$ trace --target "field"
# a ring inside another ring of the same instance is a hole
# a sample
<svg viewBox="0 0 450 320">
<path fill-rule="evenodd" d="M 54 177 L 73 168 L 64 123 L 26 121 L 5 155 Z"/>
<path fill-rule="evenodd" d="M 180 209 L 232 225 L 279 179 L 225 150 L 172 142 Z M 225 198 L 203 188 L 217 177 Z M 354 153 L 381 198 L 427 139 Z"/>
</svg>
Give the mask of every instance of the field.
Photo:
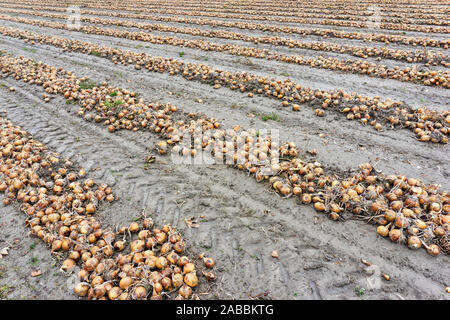
<svg viewBox="0 0 450 320">
<path fill-rule="evenodd" d="M 449 299 L 450 245 L 450 158 L 449 154 L 450 114 L 449 1 L 432 0 L 344 1 L 185 1 L 175 0 L 87 1 L 21 0 L 0 2 L 0 124 L 2 152 L 0 166 L 0 299 L 267 299 Z"/>
</svg>

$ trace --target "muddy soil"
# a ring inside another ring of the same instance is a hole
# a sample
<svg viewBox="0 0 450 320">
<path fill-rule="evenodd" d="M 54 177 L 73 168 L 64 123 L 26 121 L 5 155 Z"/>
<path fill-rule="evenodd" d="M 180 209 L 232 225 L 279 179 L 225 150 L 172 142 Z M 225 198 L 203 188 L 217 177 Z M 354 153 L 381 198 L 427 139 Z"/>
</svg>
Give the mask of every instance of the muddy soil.
<svg viewBox="0 0 450 320">
<path fill-rule="evenodd" d="M 119 199 L 98 213 L 99 221 L 110 227 L 127 224 L 144 213 L 152 216 L 156 223 L 169 222 L 179 228 L 187 240 L 189 252 L 195 255 L 204 252 L 216 260 L 217 283 L 207 283 L 203 278 L 197 291 L 201 299 L 245 299 L 257 296 L 275 299 L 450 299 L 444 290 L 448 285 L 449 257 L 444 255 L 434 258 L 426 254 L 425 250 L 413 251 L 377 236 L 374 226 L 355 220 L 335 222 L 292 199 L 284 199 L 242 172 L 223 165 L 175 165 L 169 156 L 160 156 L 153 150 L 158 137 L 150 133 L 121 131 L 112 134 L 103 126 L 87 122 L 76 115 L 77 108 L 57 96 L 46 104 L 41 98 L 43 88 L 6 78 L 0 78 L 0 111 L 16 124 L 32 133 L 34 137 L 86 169 L 93 179 L 111 184 Z M 247 98 L 244 94 L 223 88 L 216 90 L 207 85 L 160 73 L 138 72 L 131 67 L 117 66 L 100 57 L 60 51 L 55 47 L 39 45 L 30 47 L 21 40 L 1 36 L 0 50 L 16 55 L 24 56 L 73 71 L 80 77 L 86 75 L 96 81 L 104 81 L 138 92 L 147 100 L 168 102 L 181 107 L 185 111 L 201 112 L 217 118 L 227 127 L 237 124 L 247 128 L 280 130 L 280 139 L 295 141 L 305 159 L 311 159 L 306 150 L 317 149 L 316 159 L 327 169 L 343 171 L 356 168 L 360 163 L 370 161 L 381 171 L 419 178 L 428 183 L 441 184 L 444 190 L 450 190 L 450 167 L 448 146 L 419 143 L 408 130 L 386 130 L 379 132 L 334 114 L 319 119 L 307 105 L 298 113 L 282 108 L 278 101 L 264 97 Z M 432 109 L 448 110 L 448 93 L 442 89 L 352 75 L 347 75 L 251 58 L 252 63 L 234 56 L 166 46 L 154 46 L 136 41 L 95 36 L 5 22 L 5 25 L 157 55 L 175 57 L 183 50 L 183 60 L 211 65 L 228 70 L 240 70 L 282 78 L 281 73 L 288 72 L 290 78 L 313 88 L 340 89 L 406 101 L 414 106 L 421 106 L 423 98 Z M 57 260 L 38 238 L 29 236 L 18 208 L 0 205 L 0 248 L 10 247 L 9 255 L 0 259 L 0 299 L 76 299 L 72 292 L 73 276 L 59 273 Z M 381 279 L 377 271 L 390 275 L 391 281 L 380 280 L 380 288 L 371 290 L 367 280 Z M 194 216 L 199 224 L 199 228 L 188 228 L 184 220 Z M 365 259 L 375 265 L 375 277 L 360 260 Z M 277 113 L 278 121 L 263 121 L 262 115 Z M 150 155 L 157 157 L 154 163 L 146 166 L 145 159 Z M 31 271 L 41 270 L 42 276 L 31 277 Z M 273 249 L 279 252 L 279 259 L 270 257 Z M 8 92 L 11 85 L 17 89 L 15 93 Z"/>
</svg>

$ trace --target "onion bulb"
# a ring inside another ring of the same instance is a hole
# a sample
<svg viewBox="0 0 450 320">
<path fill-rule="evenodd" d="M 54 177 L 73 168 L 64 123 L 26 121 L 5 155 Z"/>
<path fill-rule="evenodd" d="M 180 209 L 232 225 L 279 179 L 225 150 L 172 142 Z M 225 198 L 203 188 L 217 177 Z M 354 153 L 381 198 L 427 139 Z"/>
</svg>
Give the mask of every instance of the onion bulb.
<svg viewBox="0 0 450 320">
<path fill-rule="evenodd" d="M 192 293 L 192 290 L 190 286 L 184 285 L 179 289 L 179 295 L 185 299 L 188 299 Z"/>
<path fill-rule="evenodd" d="M 172 283 L 175 288 L 176 288 L 183 284 L 183 277 L 180 273 L 176 273 L 172 275 Z"/>
<path fill-rule="evenodd" d="M 119 287 L 124 290 L 128 289 L 129 286 L 133 284 L 134 281 L 133 280 L 131 277 L 125 276 L 127 277 L 122 278 L 119 283 Z"/>
<path fill-rule="evenodd" d="M 136 299 L 141 300 L 146 298 L 147 296 L 147 289 L 145 287 L 141 286 L 137 286 L 135 289 L 134 294 L 136 298 Z"/>
<path fill-rule="evenodd" d="M 431 244 L 431 245 L 427 247 L 427 250 L 428 254 L 433 255 L 431 256 L 436 256 L 440 254 L 441 250 L 442 249 L 438 248 L 440 247 L 434 244 Z"/>
<path fill-rule="evenodd" d="M 389 236 L 392 241 L 397 242 L 399 241 L 402 235 L 402 234 L 401 230 L 397 229 L 393 229 L 389 232 Z"/>
<path fill-rule="evenodd" d="M 377 233 L 381 236 L 385 237 L 389 235 L 389 229 L 385 226 L 378 226 L 377 229 Z"/>
<path fill-rule="evenodd" d="M 187 273 L 184 278 L 184 283 L 191 287 L 193 287 L 197 286 L 198 282 L 198 279 L 195 273 L 196 272 L 189 272 L 191 273 Z"/>
<path fill-rule="evenodd" d="M 214 260 L 211 258 L 207 258 L 206 256 L 203 261 L 205 266 L 205 267 L 209 268 L 213 268 L 215 264 Z"/>
<path fill-rule="evenodd" d="M 183 273 L 187 274 L 188 273 L 195 271 L 195 265 L 192 263 L 188 263 L 186 264 L 185 264 L 183 269 Z"/>
<path fill-rule="evenodd" d="M 119 287 L 114 287 L 110 289 L 108 293 L 108 298 L 111 300 L 115 300 L 121 295 L 122 291 Z"/>
<path fill-rule="evenodd" d="M 128 228 L 131 233 L 134 233 L 139 231 L 139 224 L 136 222 L 132 222 L 129 227 L 130 228 Z"/>
<path fill-rule="evenodd" d="M 408 247 L 412 249 L 417 249 L 421 247 L 421 240 L 416 236 L 410 236 L 408 239 Z"/>
<path fill-rule="evenodd" d="M 63 262 L 63 263 L 60 269 L 62 271 L 66 272 L 71 270 L 75 265 L 76 264 L 75 261 L 69 258 Z"/>
<path fill-rule="evenodd" d="M 77 284 L 74 289 L 74 293 L 81 297 L 86 296 L 87 293 L 89 289 L 89 285 L 85 282 L 81 282 Z"/>
</svg>

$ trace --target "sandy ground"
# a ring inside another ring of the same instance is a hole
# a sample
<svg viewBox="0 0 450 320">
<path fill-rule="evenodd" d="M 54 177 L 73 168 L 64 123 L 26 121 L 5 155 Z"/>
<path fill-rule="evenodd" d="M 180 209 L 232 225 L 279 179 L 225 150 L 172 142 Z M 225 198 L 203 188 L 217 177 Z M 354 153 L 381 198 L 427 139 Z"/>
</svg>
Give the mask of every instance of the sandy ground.
<svg viewBox="0 0 450 320">
<path fill-rule="evenodd" d="M 203 279 L 197 291 L 202 299 L 244 299 L 254 297 L 278 299 L 450 299 L 444 290 L 448 285 L 449 257 L 444 255 L 434 258 L 426 254 L 425 250 L 413 251 L 377 236 L 374 226 L 358 221 L 334 222 L 292 199 L 283 199 L 242 172 L 222 165 L 198 166 L 174 165 L 169 156 L 159 156 L 153 151 L 157 136 L 147 133 L 118 132 L 110 135 L 105 127 L 84 121 L 76 115 L 77 108 L 56 97 L 47 104 L 41 100 L 42 88 L 0 77 L 0 110 L 16 124 L 21 126 L 50 147 L 84 167 L 92 178 L 112 185 L 120 200 L 104 208 L 98 215 L 101 222 L 110 226 L 128 224 L 145 210 L 158 223 L 169 222 L 178 227 L 187 239 L 191 254 L 206 253 L 216 259 L 218 280 L 213 285 Z M 168 102 L 181 107 L 186 111 L 200 112 L 217 118 L 227 127 L 238 123 L 243 127 L 259 129 L 270 128 L 279 129 L 281 139 L 295 141 L 305 159 L 312 159 L 305 151 L 315 148 L 318 153 L 316 159 L 329 169 L 343 171 L 356 168 L 359 163 L 370 161 L 381 171 L 420 178 L 425 182 L 439 184 L 448 191 L 450 187 L 449 174 L 450 170 L 448 146 L 418 143 L 411 131 L 386 129 L 380 133 L 334 113 L 318 119 L 306 105 L 297 113 L 282 108 L 278 101 L 264 97 L 249 98 L 244 94 L 223 88 L 216 90 L 207 85 L 159 73 L 137 72 L 131 67 L 115 66 L 106 59 L 75 53 L 64 53 L 51 46 L 36 45 L 31 48 L 21 40 L 0 36 L 0 50 L 16 55 L 22 55 L 73 71 L 80 77 L 86 75 L 97 81 L 105 81 L 140 93 L 147 100 Z M 110 38 L 12 23 L 1 21 L 6 25 L 162 56 L 177 57 L 180 51 L 184 51 L 183 60 L 211 65 L 228 70 L 242 70 L 283 79 L 286 72 L 296 82 L 313 88 L 346 90 L 373 96 L 403 100 L 416 108 L 425 104 L 436 110 L 448 110 L 449 93 L 443 89 L 308 68 L 263 60 L 245 58 L 178 47 L 150 45 L 142 42 Z M 0 259 L 0 299 L 76 299 L 72 292 L 73 276 L 62 275 L 58 270 L 58 261 L 38 238 L 29 236 L 18 208 L 0 205 L 0 248 L 7 246 L 11 248 L 9 255 Z M 368 280 L 378 278 L 377 271 L 391 275 L 391 281 L 382 280 L 380 289 L 370 290 Z M 200 228 L 187 228 L 184 219 L 196 217 Z M 360 259 L 366 259 L 377 267 L 373 277 Z M 278 121 L 262 121 L 260 114 L 278 114 Z M 144 159 L 150 155 L 156 156 L 156 161 L 146 168 Z M 39 268 L 42 272 L 41 276 L 33 278 L 30 273 Z M 279 250 L 279 259 L 271 258 L 271 250 Z M 17 87 L 15 94 L 6 90 L 11 86 Z M 311 51 L 312 56 L 321 54 Z"/>
</svg>

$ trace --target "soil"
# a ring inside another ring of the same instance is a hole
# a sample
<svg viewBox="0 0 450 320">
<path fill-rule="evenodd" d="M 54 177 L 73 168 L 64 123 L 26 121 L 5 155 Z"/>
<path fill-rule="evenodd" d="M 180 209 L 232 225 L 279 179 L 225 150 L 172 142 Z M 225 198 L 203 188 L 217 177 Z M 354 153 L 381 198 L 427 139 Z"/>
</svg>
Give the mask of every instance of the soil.
<svg viewBox="0 0 450 320">
<path fill-rule="evenodd" d="M 120 199 L 105 207 L 97 216 L 106 226 L 126 225 L 144 213 L 154 219 L 157 224 L 169 222 L 178 228 L 187 240 L 189 252 L 196 256 L 202 252 L 216 260 L 217 281 L 209 284 L 202 278 L 197 293 L 201 299 L 244 299 L 253 298 L 278 299 L 450 299 L 444 288 L 449 285 L 450 258 L 445 255 L 431 257 L 423 250 L 413 251 L 377 236 L 374 226 L 355 220 L 335 222 L 292 199 L 284 199 L 244 173 L 224 165 L 175 165 L 169 156 L 161 156 L 153 150 L 158 137 L 150 133 L 120 131 L 111 135 L 104 126 L 87 122 L 77 116 L 77 106 L 66 104 L 63 98 L 54 96 L 49 104 L 41 99 L 43 88 L 6 78 L 0 78 L 0 112 L 51 148 L 86 169 L 91 178 L 111 185 Z M 167 102 L 179 106 L 186 112 L 200 112 L 216 118 L 227 127 L 237 124 L 247 128 L 280 130 L 280 139 L 295 141 L 305 159 L 313 159 L 306 151 L 317 149 L 316 160 L 329 170 L 344 171 L 355 169 L 360 163 L 371 162 L 381 172 L 419 178 L 428 183 L 440 184 L 445 191 L 450 189 L 450 160 L 448 146 L 418 142 L 411 131 L 387 128 L 379 132 L 336 114 L 329 114 L 323 118 L 316 117 L 312 109 L 306 105 L 297 113 L 281 106 L 278 101 L 260 96 L 252 97 L 224 88 L 214 90 L 211 86 L 162 73 L 136 72 L 132 66 L 118 66 L 101 57 L 61 51 L 54 47 L 37 44 L 31 47 L 21 40 L 0 36 L 0 50 L 15 55 L 20 55 L 73 71 L 80 77 L 86 75 L 96 81 L 104 81 L 138 92 L 146 100 Z M 310 88 L 335 89 L 404 101 L 415 108 L 425 105 L 437 110 L 448 110 L 449 92 L 445 89 L 310 68 L 259 59 L 247 59 L 230 55 L 121 39 L 96 36 L 2 21 L 3 25 L 161 56 L 179 58 L 179 52 L 185 52 L 181 60 L 205 64 L 232 71 L 244 71 L 283 79 L 287 77 Z M 10 247 L 9 255 L 0 258 L 0 299 L 78 299 L 73 293 L 74 276 L 60 273 L 58 260 L 40 240 L 30 235 L 22 214 L 17 207 L 0 205 L 0 248 Z M 184 221 L 193 216 L 199 224 L 199 228 L 188 228 Z M 276 112 L 279 121 L 263 121 L 262 116 Z M 381 278 L 379 289 L 371 289 L 368 281 Z M 375 274 L 371 275 L 362 258 L 372 263 Z M 155 156 L 156 162 L 146 165 L 146 156 Z M 391 281 L 383 280 L 378 272 L 389 274 Z M 43 273 L 37 277 L 30 276 L 35 269 Z M 272 250 L 278 250 L 279 258 L 271 257 Z M 309 56 L 319 56 L 320 52 L 308 51 Z M 13 85 L 17 92 L 8 92 Z"/>
</svg>

